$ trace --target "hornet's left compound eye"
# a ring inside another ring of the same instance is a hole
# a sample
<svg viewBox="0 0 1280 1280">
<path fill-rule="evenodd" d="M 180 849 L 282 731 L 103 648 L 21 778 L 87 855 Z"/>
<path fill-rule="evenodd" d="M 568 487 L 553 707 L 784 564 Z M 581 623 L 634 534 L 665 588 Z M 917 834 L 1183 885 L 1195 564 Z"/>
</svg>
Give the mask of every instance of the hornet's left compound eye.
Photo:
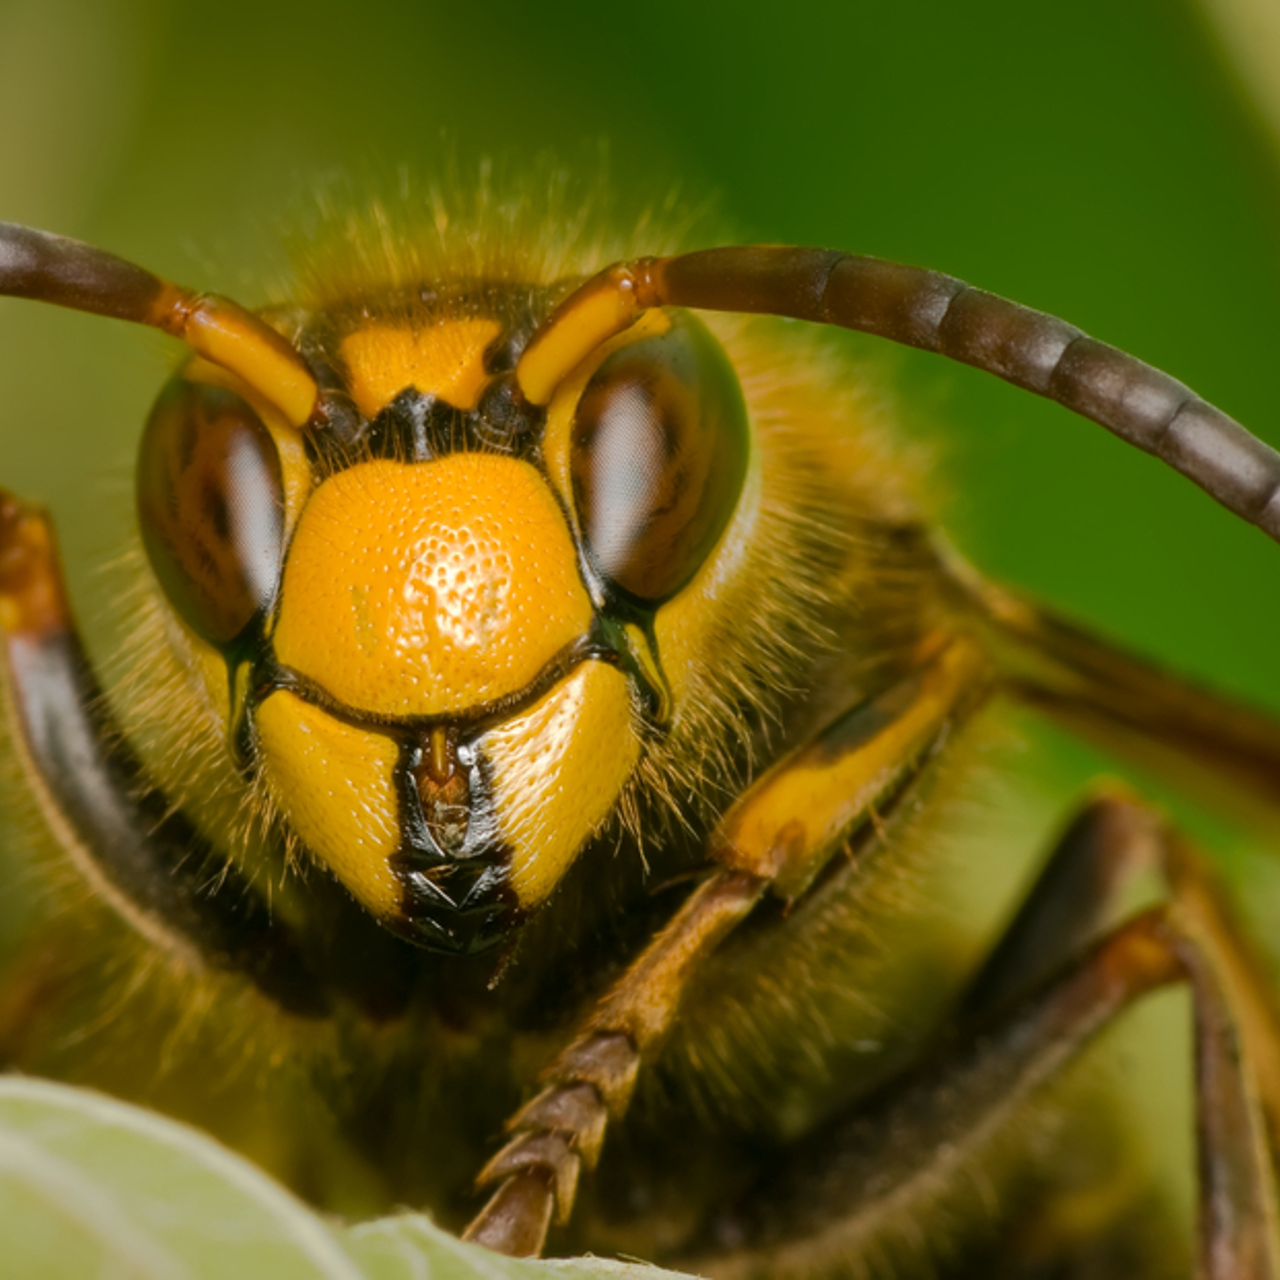
<svg viewBox="0 0 1280 1280">
<path fill-rule="evenodd" d="M 273 599 L 279 575 L 283 535 L 283 488 L 281 464 L 273 439 L 257 414 L 242 398 L 227 389 L 177 377 L 165 388 L 152 412 L 142 442 L 137 471 L 138 516 L 145 545 L 155 573 L 174 611 L 199 637 L 218 649 L 229 649 Z"/>
<path fill-rule="evenodd" d="M 726 527 L 738 501 L 747 465 L 749 435 L 745 405 L 736 374 L 722 347 L 701 322 L 686 313 L 674 313 L 669 329 L 634 341 L 609 355 L 591 377 L 578 403 L 572 432 L 570 460 L 573 495 L 592 563 L 613 585 L 644 604 L 656 605 L 671 597 L 693 577 Z"/>
</svg>

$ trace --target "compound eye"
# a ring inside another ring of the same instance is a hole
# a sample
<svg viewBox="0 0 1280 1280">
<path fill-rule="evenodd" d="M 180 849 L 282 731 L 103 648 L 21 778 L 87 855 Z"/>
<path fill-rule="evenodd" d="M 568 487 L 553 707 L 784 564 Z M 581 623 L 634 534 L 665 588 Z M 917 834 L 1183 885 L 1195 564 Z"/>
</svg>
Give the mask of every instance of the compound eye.
<svg viewBox="0 0 1280 1280">
<path fill-rule="evenodd" d="M 153 409 L 144 434 L 137 469 L 138 516 L 151 565 L 173 609 L 196 634 L 214 647 L 228 649 L 274 597 L 282 555 L 284 498 L 281 465 L 272 437 L 254 410 L 240 397 L 225 388 L 176 378 L 168 384 Z"/>
<path fill-rule="evenodd" d="M 578 404 L 571 436 L 570 470 L 574 500 L 592 565 L 624 594 L 653 606 L 673 596 L 694 576 L 727 525 L 737 503 L 746 469 L 749 440 L 745 405 L 737 377 L 721 345 L 692 315 L 674 312 L 670 329 L 620 348 L 605 359 L 589 381 Z"/>
</svg>

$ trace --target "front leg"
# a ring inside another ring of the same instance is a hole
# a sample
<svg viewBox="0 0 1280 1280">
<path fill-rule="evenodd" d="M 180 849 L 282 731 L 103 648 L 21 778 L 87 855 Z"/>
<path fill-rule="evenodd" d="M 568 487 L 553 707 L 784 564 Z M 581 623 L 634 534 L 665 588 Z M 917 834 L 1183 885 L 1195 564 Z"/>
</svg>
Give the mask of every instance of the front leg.
<svg viewBox="0 0 1280 1280">
<path fill-rule="evenodd" d="M 0 490 L 0 666 L 13 725 L 13 737 L 29 787 L 54 838 L 87 881 L 144 937 L 192 971 L 209 968 L 246 973 L 266 995 L 294 1014 L 317 1017 L 327 1010 L 327 997 L 304 961 L 296 939 L 239 873 L 157 792 L 113 721 L 74 624 L 58 560 L 52 526 L 44 513 Z"/>
<path fill-rule="evenodd" d="M 1202 859 L 1157 816 L 1121 792 L 1100 792 L 1073 822 L 960 1006 L 959 1024 L 909 1073 L 784 1153 L 742 1200 L 721 1214 L 714 1235 L 732 1243 L 682 1260 L 687 1269 L 722 1280 L 779 1280 L 855 1270 L 869 1259 L 895 1258 L 936 1271 L 936 1256 L 955 1246 L 944 1223 L 989 1221 L 1001 1209 L 1003 1192 L 1026 1182 L 1025 1144 L 1043 1096 L 1096 1036 L 1153 989 L 1181 981 L 1189 988 L 1195 1023 L 1195 1099 L 1199 1181 L 1198 1280 L 1279 1280 L 1280 1233 L 1273 1138 L 1280 1100 L 1280 1026 L 1264 985 L 1232 926 Z M 1083 1227 L 1069 1214 L 1027 1240 L 1004 1229 L 1000 1237 L 1001 1274 L 1058 1275 L 1056 1265 L 1089 1252 L 1098 1223 Z M 1160 870 L 1170 889 L 1169 901 L 1112 928 L 1112 918 L 1131 874 L 1145 865 Z"/>
<path fill-rule="evenodd" d="M 508 1123 L 512 1138 L 480 1174 L 479 1184 L 497 1188 L 463 1237 L 514 1256 L 537 1256 L 552 1220 L 568 1221 L 581 1168 L 595 1165 L 608 1123 L 625 1114 L 639 1071 L 659 1054 L 691 977 L 767 892 L 791 901 L 801 896 L 831 857 L 870 823 L 871 829 L 920 776 L 943 741 L 983 701 L 990 687 L 990 672 L 983 654 L 966 639 L 937 640 L 917 669 L 874 698 L 839 717 L 815 738 L 765 774 L 724 816 L 711 839 L 711 858 L 718 866 L 602 1000 L 572 1042 L 544 1073 L 545 1089 Z"/>
</svg>

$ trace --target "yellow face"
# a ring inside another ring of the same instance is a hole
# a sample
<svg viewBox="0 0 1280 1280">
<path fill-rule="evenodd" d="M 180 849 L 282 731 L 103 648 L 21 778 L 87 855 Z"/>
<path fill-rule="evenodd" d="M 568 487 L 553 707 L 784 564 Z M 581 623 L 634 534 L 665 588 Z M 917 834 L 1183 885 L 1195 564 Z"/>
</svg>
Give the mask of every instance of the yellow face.
<svg viewBox="0 0 1280 1280">
<path fill-rule="evenodd" d="M 362 315 L 345 325 L 324 314 L 326 379 L 341 382 L 350 417 L 309 439 L 223 375 L 195 361 L 159 401 L 139 461 L 141 523 L 153 563 L 231 738 L 293 834 L 373 916 L 409 940 L 456 953 L 490 947 L 549 899 L 571 866 L 614 815 L 650 744 L 669 734 L 678 699 L 700 658 L 681 621 L 685 602 L 734 556 L 752 509 L 747 414 L 734 373 L 715 339 L 692 317 L 656 313 L 595 352 L 565 380 L 550 404 L 509 427 L 485 397 L 502 381 L 492 353 L 514 347 L 509 320 L 469 314 L 466 301 L 427 320 Z"/>
</svg>

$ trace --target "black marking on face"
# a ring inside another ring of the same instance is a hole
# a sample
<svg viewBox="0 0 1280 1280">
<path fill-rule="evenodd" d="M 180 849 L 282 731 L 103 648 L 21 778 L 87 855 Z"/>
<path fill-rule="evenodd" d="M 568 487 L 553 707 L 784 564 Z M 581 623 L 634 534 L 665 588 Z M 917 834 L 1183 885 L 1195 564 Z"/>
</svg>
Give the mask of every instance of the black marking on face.
<svg viewBox="0 0 1280 1280">
<path fill-rule="evenodd" d="M 514 368 L 537 327 L 566 287 L 477 279 L 439 287 L 431 282 L 334 303 L 298 324 L 295 343 L 320 387 L 318 423 L 306 436 L 307 451 L 324 472 L 331 473 L 373 456 L 420 462 L 452 451 L 481 449 L 530 459 L 539 447 L 545 424 L 545 409 L 525 404 L 515 387 Z M 381 323 L 430 325 L 440 320 L 491 317 L 502 329 L 483 354 L 483 370 L 493 378 L 475 409 L 466 411 L 408 385 L 371 421 L 364 418 L 351 400 L 339 357 L 343 340 L 365 326 Z"/>
<path fill-rule="evenodd" d="M 358 442 L 367 455 L 409 463 L 424 462 L 455 452 L 490 452 L 528 459 L 534 454 L 541 436 L 546 414 L 516 401 L 510 392 L 515 383 L 506 377 L 487 388 L 477 409 L 468 411 L 457 408 L 441 398 L 410 387 L 403 389 L 362 431 Z"/>
<path fill-rule="evenodd" d="M 401 741 L 407 735 L 425 735 L 437 725 L 476 737 L 533 706 L 584 662 L 601 661 L 617 667 L 622 662 L 617 650 L 610 648 L 608 635 L 593 626 L 589 634 L 570 643 L 551 658 L 525 689 L 454 713 L 398 716 L 363 710 L 345 703 L 331 695 L 320 683 L 277 661 L 268 640 L 262 647 L 254 662 L 248 699 L 256 706 L 276 691 L 283 690 L 322 710 L 340 722 L 360 729 L 383 732 Z"/>
<path fill-rule="evenodd" d="M 518 900 L 508 881 L 512 849 L 499 837 L 490 770 L 473 738 L 463 737 L 456 728 L 437 727 L 404 739 L 394 776 L 401 843 L 390 864 L 403 886 L 400 918 L 387 923 L 397 932 L 421 946 L 453 954 L 477 954 L 507 939 L 520 917 Z"/>
</svg>

